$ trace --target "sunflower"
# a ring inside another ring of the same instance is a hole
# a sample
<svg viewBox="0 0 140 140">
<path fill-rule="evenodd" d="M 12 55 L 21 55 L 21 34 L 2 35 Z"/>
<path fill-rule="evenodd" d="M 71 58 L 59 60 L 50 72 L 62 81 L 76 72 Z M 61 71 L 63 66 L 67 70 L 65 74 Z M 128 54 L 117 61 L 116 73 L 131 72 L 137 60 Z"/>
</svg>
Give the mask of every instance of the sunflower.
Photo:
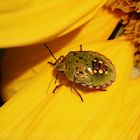
<svg viewBox="0 0 140 140">
<path fill-rule="evenodd" d="M 80 1 L 68 0 L 67 2 L 63 0 L 56 1 L 58 0 L 47 1 L 43 0 L 39 1 L 38 0 L 30 1 L 23 0 L 19 2 L 13 0 L 0 2 L 1 11 L 0 14 L 0 46 L 2 50 L 1 67 L 1 95 L 3 103 L 0 109 L 0 139 L 3 140 L 85 140 L 137 140 L 140 138 L 139 134 L 140 130 L 140 94 L 140 86 L 139 88 L 140 79 L 132 69 L 134 65 L 134 61 L 135 43 L 127 38 L 122 32 L 114 37 L 114 33 L 121 19 L 118 15 L 118 11 L 113 12 L 109 7 L 106 0 L 94 0 Z M 116 78 L 112 85 L 107 87 L 106 91 L 93 90 L 87 91 L 80 89 L 78 89 L 84 101 L 83 103 L 71 88 L 71 85 L 64 85 L 56 90 L 55 94 L 52 93 L 55 87 L 61 83 L 61 76 L 55 84 L 55 73 L 53 72 L 55 68 L 47 62 L 55 62 L 54 58 L 43 44 L 46 44 L 52 52 L 55 57 L 58 58 L 63 55 L 66 56 L 68 52 L 78 50 L 81 43 L 84 50 L 88 50 L 101 53 L 113 62 L 116 70 Z"/>
</svg>

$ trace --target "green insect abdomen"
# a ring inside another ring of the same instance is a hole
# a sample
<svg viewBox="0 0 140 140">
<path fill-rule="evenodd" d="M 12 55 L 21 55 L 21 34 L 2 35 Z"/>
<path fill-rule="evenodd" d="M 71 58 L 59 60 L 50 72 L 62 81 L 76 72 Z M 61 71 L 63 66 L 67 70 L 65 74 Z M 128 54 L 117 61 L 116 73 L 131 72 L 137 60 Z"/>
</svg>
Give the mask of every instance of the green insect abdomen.
<svg viewBox="0 0 140 140">
<path fill-rule="evenodd" d="M 66 78 L 76 83 L 78 83 L 84 86 L 86 86 L 90 88 L 94 88 L 99 89 L 104 88 L 109 85 L 114 81 L 115 77 L 115 68 L 111 61 L 104 56 L 98 53 L 90 51 L 76 51 L 74 52 L 69 52 L 66 56 L 63 62 L 59 64 L 57 64 L 56 69 L 57 67 L 58 71 L 63 71 L 64 74 L 65 74 Z M 63 70 L 62 69 L 63 67 Z"/>
</svg>

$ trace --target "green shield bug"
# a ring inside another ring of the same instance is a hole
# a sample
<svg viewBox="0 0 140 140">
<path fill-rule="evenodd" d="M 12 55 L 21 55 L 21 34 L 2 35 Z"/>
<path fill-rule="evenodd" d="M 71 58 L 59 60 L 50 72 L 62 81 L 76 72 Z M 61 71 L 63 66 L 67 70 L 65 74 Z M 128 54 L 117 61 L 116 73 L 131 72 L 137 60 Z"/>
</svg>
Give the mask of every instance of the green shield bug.
<svg viewBox="0 0 140 140">
<path fill-rule="evenodd" d="M 63 74 L 66 78 L 67 80 L 72 82 L 73 84 L 77 84 L 88 89 L 99 90 L 105 91 L 107 87 L 111 85 L 114 82 L 116 75 L 115 67 L 109 59 L 103 55 L 97 52 L 89 51 L 83 51 L 82 49 L 82 45 L 80 45 L 80 50 L 78 51 L 71 51 L 65 56 L 60 56 L 57 60 L 51 51 L 46 44 L 44 44 L 45 46 L 49 51 L 53 57 L 54 57 L 55 61 L 54 63 L 50 62 L 48 62 L 49 64 L 54 65 L 58 73 L 56 77 L 57 80 L 57 78 L 59 73 Z M 72 87 L 77 94 L 81 99 L 83 102 L 83 98 L 82 97 L 75 87 L 72 86 Z M 64 84 L 60 84 L 56 86 L 53 92 L 54 93 L 56 89 L 62 86 Z"/>
</svg>

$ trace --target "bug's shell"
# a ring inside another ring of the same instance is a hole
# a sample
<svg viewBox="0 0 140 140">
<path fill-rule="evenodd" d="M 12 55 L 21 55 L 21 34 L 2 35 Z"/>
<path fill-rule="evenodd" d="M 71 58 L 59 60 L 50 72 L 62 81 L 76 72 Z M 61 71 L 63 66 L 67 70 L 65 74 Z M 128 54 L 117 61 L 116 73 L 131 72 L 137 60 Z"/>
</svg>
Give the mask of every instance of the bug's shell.
<svg viewBox="0 0 140 140">
<path fill-rule="evenodd" d="M 116 73 L 115 68 L 111 61 L 103 55 L 96 52 L 90 51 L 71 51 L 66 55 L 62 61 L 57 64 L 56 65 L 56 69 L 61 72 L 65 75 L 67 79 L 73 82 L 78 83 L 83 86 L 85 86 L 89 88 L 98 89 L 103 89 L 112 84 L 112 83 L 115 79 Z"/>
</svg>

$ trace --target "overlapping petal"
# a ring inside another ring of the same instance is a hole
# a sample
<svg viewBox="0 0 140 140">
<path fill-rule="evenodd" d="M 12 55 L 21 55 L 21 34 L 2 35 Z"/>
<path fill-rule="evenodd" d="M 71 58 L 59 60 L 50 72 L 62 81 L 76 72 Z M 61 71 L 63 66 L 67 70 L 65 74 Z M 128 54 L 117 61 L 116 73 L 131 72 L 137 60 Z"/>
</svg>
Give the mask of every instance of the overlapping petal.
<svg viewBox="0 0 140 140">
<path fill-rule="evenodd" d="M 127 139 L 134 140 L 139 140 L 140 124 L 140 117 L 139 119 L 140 113 L 140 89 L 139 85 L 140 81 L 140 78 L 137 78 L 137 79 L 129 81 L 127 90 L 124 94 L 124 98 L 121 103 L 121 109 L 119 115 L 116 119 L 113 126 L 111 131 L 107 138 L 112 138 L 116 140 L 118 139 L 127 140 Z"/>
<path fill-rule="evenodd" d="M 140 90 L 139 85 L 140 79 L 130 80 L 130 76 L 133 60 L 134 47 L 131 43 L 122 38 L 109 41 L 105 41 L 111 33 L 119 20 L 107 11 L 99 8 L 107 1 L 94 1 L 89 0 L 85 2 L 77 1 L 67 1 L 62 0 L 58 2 L 53 0 L 52 1 L 36 0 L 30 2 L 25 0 L 18 2 L 14 0 L 0 2 L 1 11 L 0 18 L 2 22 L 0 24 L 0 47 L 10 47 L 14 46 L 20 48 L 14 48 L 5 50 L 5 55 L 2 62 L 3 68 L 2 72 L 3 76 L 3 96 L 5 100 L 9 100 L 0 108 L 0 139 L 5 140 L 56 140 L 60 139 L 75 140 L 85 140 L 89 139 L 102 140 L 135 140 L 139 139 L 140 123 L 139 114 L 140 116 L 140 95 L 139 97 Z M 61 88 L 57 89 L 55 94 L 51 93 L 60 81 L 55 84 L 55 74 L 53 73 L 54 67 L 47 63 L 47 61 L 55 61 L 43 45 L 31 45 L 21 49 L 19 46 L 43 41 L 46 41 L 49 47 L 57 58 L 62 55 L 66 55 L 70 50 L 79 50 L 79 45 L 83 44 L 83 50 L 90 50 L 99 52 L 110 58 L 116 68 L 116 81 L 105 91 L 93 91 L 87 92 L 79 90 L 84 100 L 83 104 L 78 96 L 72 90 L 70 85 L 63 85 Z"/>
<path fill-rule="evenodd" d="M 3 77 L 2 82 L 2 96 L 4 101 L 6 101 L 25 86 L 28 81 L 30 81 L 42 67 L 43 65 L 47 65 L 44 63 L 45 57 L 46 59 L 46 54 L 48 50 L 43 47 L 43 44 L 42 47 L 39 45 L 33 45 L 20 48 L 22 47 L 17 48 L 7 49 L 4 52 L 4 56 L 2 62 L 2 73 Z M 65 46 L 69 47 L 72 45 L 78 46 L 81 44 L 86 44 L 91 43 L 97 41 L 103 41 L 107 39 L 110 35 L 114 29 L 119 20 L 120 19 L 116 17 L 111 13 L 105 9 L 101 8 L 98 12 L 98 14 L 91 20 L 75 30 L 74 31 L 60 37 L 49 42 L 47 42 L 48 46 L 52 48 L 52 47 L 59 48 L 64 48 Z"/>
<path fill-rule="evenodd" d="M 81 102 L 78 96 L 76 96 L 69 86 L 63 86 L 62 88 L 58 89 L 56 93 L 52 95 L 52 91 L 55 87 L 54 80 L 56 79 L 52 73 L 53 67 L 48 64 L 47 65 L 47 61 L 53 61 L 53 58 L 48 54 L 48 58 L 46 62 L 46 66 L 40 70 L 32 80 L 13 97 L 2 106 L 0 110 L 0 138 L 4 140 L 7 139 L 22 140 L 29 139 L 27 140 L 38 139 L 38 140 L 45 139 L 53 140 L 58 139 L 69 139 L 73 140 L 78 139 L 107 139 L 111 132 L 113 127 L 116 120 L 120 115 L 122 107 L 122 103 L 124 99 L 128 84 L 129 75 L 131 70 L 133 58 L 133 48 L 131 45 L 131 43 L 123 40 L 116 40 L 112 41 L 107 41 L 99 43 L 93 43 L 82 46 L 84 50 L 93 50 L 102 53 L 112 60 L 116 67 L 116 71 L 117 75 L 116 80 L 113 85 L 108 88 L 106 92 L 101 91 L 95 92 L 85 93 L 82 91 L 80 91 L 84 99 L 84 103 Z M 57 57 L 65 54 L 71 50 L 79 50 L 79 46 L 75 45 L 77 46 L 66 47 L 58 51 L 58 48 L 54 47 L 50 48 L 53 50 L 55 56 Z M 126 128 L 124 127 L 121 132 Z M 106 49 L 102 48 L 106 47 Z"/>
<path fill-rule="evenodd" d="M 97 11 L 102 7 L 107 0 L 94 0 L 80 1 L 68 0 L 70 1 L 60 0 L 59 1 L 53 0 L 49 1 L 43 0 L 37 0 L 29 1 L 23 0 L 19 2 L 13 0 L 11 1 L 1 1 L 0 4 L 1 13 L 0 14 L 0 47 L 13 47 L 21 45 L 21 46 L 34 43 L 41 41 L 47 40 L 47 41 L 51 40 L 68 32 L 71 31 L 80 26 L 91 19 L 95 16 Z"/>
</svg>

